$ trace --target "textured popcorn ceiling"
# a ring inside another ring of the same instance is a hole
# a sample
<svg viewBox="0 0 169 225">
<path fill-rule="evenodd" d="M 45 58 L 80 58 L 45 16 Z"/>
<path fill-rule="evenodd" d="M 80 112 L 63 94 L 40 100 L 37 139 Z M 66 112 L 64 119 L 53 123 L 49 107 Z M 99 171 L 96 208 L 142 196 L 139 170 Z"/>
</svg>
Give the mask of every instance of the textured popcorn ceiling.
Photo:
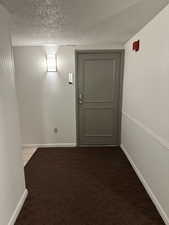
<svg viewBox="0 0 169 225">
<path fill-rule="evenodd" d="M 127 40 L 151 19 L 164 7 L 169 3 L 169 0 L 0 0 L 0 3 L 6 7 L 12 13 L 12 40 L 14 45 L 34 45 L 55 44 L 60 45 L 71 44 L 75 45 L 107 43 L 123 43 Z"/>
</svg>

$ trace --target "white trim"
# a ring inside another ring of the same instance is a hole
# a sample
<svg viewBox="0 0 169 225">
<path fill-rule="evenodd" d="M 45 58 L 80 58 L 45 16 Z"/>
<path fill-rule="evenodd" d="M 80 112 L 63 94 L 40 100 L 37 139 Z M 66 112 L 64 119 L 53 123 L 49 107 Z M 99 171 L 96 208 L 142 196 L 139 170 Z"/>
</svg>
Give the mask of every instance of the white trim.
<svg viewBox="0 0 169 225">
<path fill-rule="evenodd" d="M 99 147 L 119 147 L 119 145 L 80 145 L 80 147 L 88 147 L 92 148 Z"/>
<path fill-rule="evenodd" d="M 39 148 L 54 147 L 75 147 L 78 145 L 75 143 L 56 143 L 52 144 L 50 143 L 48 144 L 23 144 L 22 147 L 25 148 L 37 148 L 35 149 Z"/>
<path fill-rule="evenodd" d="M 158 211 L 164 221 L 166 225 L 169 225 L 169 219 L 167 215 L 157 198 L 151 189 L 149 185 L 145 179 L 141 172 L 137 167 L 129 154 L 124 146 L 121 143 L 121 148 L 131 164 L 137 175 L 144 187 L 154 204 Z"/>
<path fill-rule="evenodd" d="M 155 133 L 154 131 L 147 127 L 142 123 L 136 119 L 125 112 L 123 110 L 122 114 L 128 118 L 130 120 L 143 129 L 145 129 L 143 130 L 147 133 L 156 141 L 162 146 L 168 149 L 169 151 L 169 142 Z"/>
<path fill-rule="evenodd" d="M 9 222 L 8 225 L 14 225 L 17 218 L 21 210 L 26 199 L 28 194 L 28 190 L 26 188 L 20 199 L 15 209 Z"/>
</svg>

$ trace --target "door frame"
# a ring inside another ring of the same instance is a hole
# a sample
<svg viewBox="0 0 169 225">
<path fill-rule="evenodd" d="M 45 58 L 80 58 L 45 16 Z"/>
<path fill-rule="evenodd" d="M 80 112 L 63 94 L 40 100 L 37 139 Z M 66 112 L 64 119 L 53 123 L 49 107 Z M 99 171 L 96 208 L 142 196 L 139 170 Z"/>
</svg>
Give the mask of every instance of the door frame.
<svg viewBox="0 0 169 225">
<path fill-rule="evenodd" d="M 81 54 L 90 54 L 113 53 L 119 53 L 121 58 L 120 74 L 120 92 L 119 96 L 120 100 L 119 109 L 120 114 L 118 118 L 118 122 L 119 126 L 118 125 L 119 147 L 121 143 L 121 129 L 122 111 L 122 106 L 123 98 L 122 100 L 123 94 L 123 88 L 124 70 L 124 56 L 125 50 L 123 49 L 118 49 L 112 50 L 106 49 L 104 50 L 75 50 L 75 89 L 76 107 L 76 143 L 79 148 L 80 144 L 80 141 L 79 136 L 80 138 L 79 127 L 79 90 L 78 83 L 79 79 L 78 72 L 78 56 Z M 90 147 L 96 147 L 94 145 Z M 102 146 L 104 147 L 103 144 Z"/>
</svg>

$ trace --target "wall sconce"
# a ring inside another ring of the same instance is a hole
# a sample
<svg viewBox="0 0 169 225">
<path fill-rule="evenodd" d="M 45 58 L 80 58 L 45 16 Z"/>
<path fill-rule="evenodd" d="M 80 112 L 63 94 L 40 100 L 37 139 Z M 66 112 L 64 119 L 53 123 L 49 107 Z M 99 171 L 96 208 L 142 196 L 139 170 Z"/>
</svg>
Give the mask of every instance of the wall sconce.
<svg viewBox="0 0 169 225">
<path fill-rule="evenodd" d="M 52 54 L 48 54 L 47 57 L 47 72 L 57 72 L 56 56 L 54 53 Z"/>
</svg>

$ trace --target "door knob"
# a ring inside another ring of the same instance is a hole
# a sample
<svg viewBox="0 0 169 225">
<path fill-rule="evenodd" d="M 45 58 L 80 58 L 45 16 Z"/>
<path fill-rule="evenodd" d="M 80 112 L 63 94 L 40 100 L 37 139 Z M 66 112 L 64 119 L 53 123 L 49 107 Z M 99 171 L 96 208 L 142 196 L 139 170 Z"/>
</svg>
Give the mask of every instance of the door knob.
<svg viewBox="0 0 169 225">
<path fill-rule="evenodd" d="M 83 104 L 83 94 L 81 92 L 79 95 L 79 104 Z"/>
</svg>

